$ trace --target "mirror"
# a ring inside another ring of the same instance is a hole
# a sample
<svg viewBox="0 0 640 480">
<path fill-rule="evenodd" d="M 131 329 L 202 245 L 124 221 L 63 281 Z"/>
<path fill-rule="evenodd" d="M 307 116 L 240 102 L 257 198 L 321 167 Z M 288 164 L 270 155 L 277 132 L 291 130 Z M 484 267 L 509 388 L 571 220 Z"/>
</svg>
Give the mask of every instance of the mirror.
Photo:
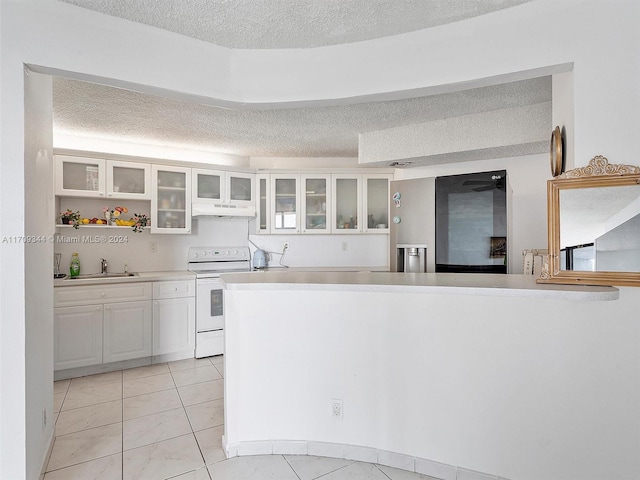
<svg viewBox="0 0 640 480">
<path fill-rule="evenodd" d="M 537 282 L 547 283 L 602 285 L 629 285 L 640 286 L 640 167 L 610 164 L 605 157 L 597 156 L 591 160 L 588 166 L 568 171 L 548 181 L 548 218 L 549 252 L 548 264 L 543 270 Z"/>
</svg>

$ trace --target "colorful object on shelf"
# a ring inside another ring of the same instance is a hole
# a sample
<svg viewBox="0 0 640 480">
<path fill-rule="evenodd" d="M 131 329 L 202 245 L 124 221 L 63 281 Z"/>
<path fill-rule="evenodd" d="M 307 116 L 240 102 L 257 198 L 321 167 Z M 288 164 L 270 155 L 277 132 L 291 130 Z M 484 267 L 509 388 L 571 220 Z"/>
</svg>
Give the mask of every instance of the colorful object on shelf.
<svg viewBox="0 0 640 480">
<path fill-rule="evenodd" d="M 78 229 L 81 222 L 80 221 L 81 217 L 79 211 L 74 212 L 68 208 L 65 212 L 60 213 L 58 217 L 63 225 L 72 225 L 76 229 Z"/>
<path fill-rule="evenodd" d="M 112 210 L 108 207 L 103 207 L 103 211 L 107 224 L 112 225 L 114 219 L 118 218 L 122 213 L 128 213 L 127 207 L 123 207 L 117 206 Z"/>
<path fill-rule="evenodd" d="M 144 214 L 134 214 L 133 221 L 134 219 L 133 230 L 134 232 L 141 233 L 145 227 L 150 225 L 150 220 L 148 216 Z"/>
</svg>

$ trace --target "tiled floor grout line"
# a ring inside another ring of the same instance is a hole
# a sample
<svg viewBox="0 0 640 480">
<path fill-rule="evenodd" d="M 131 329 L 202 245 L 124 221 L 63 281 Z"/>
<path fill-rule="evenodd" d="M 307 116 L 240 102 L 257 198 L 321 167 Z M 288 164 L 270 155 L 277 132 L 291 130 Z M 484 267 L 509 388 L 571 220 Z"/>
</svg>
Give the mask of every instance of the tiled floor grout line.
<svg viewBox="0 0 640 480">
<path fill-rule="evenodd" d="M 195 434 L 194 428 L 183 401 L 179 388 L 176 385 L 176 391 L 186 417 L 188 422 L 191 429 L 191 433 L 195 441 L 203 462 L 204 468 L 207 468 L 207 466 L 205 457 L 199 442 Z M 170 373 L 175 385 L 175 379 L 173 376 L 173 372 Z M 210 478 L 210 476 L 208 469 L 207 470 L 207 474 Z M 187 473 L 189 472 L 184 472 Z"/>
<path fill-rule="evenodd" d="M 294 468 L 288 460 L 285 455 L 281 455 L 282 457 L 289 466 L 294 473 L 298 479 L 299 480 L 301 480 L 300 476 L 298 474 Z"/>
<path fill-rule="evenodd" d="M 378 464 L 373 463 L 373 464 L 377 470 L 381 472 L 384 476 L 390 480 L 392 480 L 391 477 L 390 477 L 380 468 Z"/>
<path fill-rule="evenodd" d="M 348 467 L 357 462 L 355 461 L 351 461 L 351 462 L 347 464 L 329 472 L 327 472 L 319 476 L 314 478 L 313 480 L 318 480 L 326 476 L 334 473 L 338 471 Z"/>
</svg>

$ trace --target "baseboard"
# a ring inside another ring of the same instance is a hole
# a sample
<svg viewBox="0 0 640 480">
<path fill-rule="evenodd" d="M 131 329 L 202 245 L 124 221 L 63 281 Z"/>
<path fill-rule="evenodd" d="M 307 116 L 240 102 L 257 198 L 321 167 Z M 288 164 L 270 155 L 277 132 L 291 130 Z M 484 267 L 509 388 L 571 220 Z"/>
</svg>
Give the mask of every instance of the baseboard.
<svg viewBox="0 0 640 480">
<path fill-rule="evenodd" d="M 188 351 L 159 355 L 103 364 L 54 371 L 54 381 L 62 380 L 97 374 L 138 367 L 181 360 L 191 358 L 195 358 L 193 349 Z"/>
<path fill-rule="evenodd" d="M 247 442 L 241 442 L 234 444 L 227 443 L 225 435 L 223 437 L 223 448 L 228 458 L 236 456 L 280 454 L 287 455 L 310 455 L 346 459 L 378 464 L 428 476 L 442 480 L 507 480 L 505 478 L 427 459 L 363 446 L 325 442 L 304 441 L 296 440 L 282 440 Z"/>
</svg>

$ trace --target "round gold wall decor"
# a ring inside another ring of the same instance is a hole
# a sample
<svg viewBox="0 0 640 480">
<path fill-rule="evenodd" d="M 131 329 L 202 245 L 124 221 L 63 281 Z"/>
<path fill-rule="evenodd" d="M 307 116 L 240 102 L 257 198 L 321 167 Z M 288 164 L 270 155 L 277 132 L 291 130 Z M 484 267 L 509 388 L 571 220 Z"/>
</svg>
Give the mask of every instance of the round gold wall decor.
<svg viewBox="0 0 640 480">
<path fill-rule="evenodd" d="M 559 126 L 556 126 L 552 133 L 550 145 L 550 165 L 552 176 L 555 177 L 559 175 L 563 172 L 564 154 L 563 147 L 563 143 L 561 131 Z"/>
</svg>

